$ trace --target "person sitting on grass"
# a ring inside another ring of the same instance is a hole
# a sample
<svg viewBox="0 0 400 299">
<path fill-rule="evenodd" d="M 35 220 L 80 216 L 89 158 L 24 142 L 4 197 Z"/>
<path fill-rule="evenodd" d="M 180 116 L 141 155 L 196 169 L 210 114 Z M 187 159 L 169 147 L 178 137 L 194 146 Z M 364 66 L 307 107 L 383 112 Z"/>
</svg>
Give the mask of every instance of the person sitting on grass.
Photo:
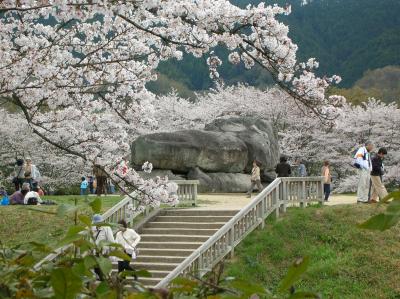
<svg viewBox="0 0 400 299">
<path fill-rule="evenodd" d="M 21 190 L 19 190 L 13 193 L 10 197 L 10 204 L 13 205 L 23 205 L 25 196 L 30 190 L 30 188 L 29 183 L 23 183 L 21 187 Z"/>
<path fill-rule="evenodd" d="M 24 198 L 24 204 L 27 205 L 39 205 L 43 203 L 43 202 L 38 193 L 36 192 L 37 189 L 34 190 L 36 191 L 32 191 L 27 192 Z"/>
<path fill-rule="evenodd" d="M 0 196 L 8 196 L 7 191 L 6 192 L 5 187 L 1 186 L 0 189 Z"/>
<path fill-rule="evenodd" d="M 39 196 L 44 196 L 45 194 L 42 187 L 39 186 L 38 189 L 37 194 L 38 192 Z"/>
<path fill-rule="evenodd" d="M 9 200 L 8 195 L 4 187 L 2 185 L 0 188 L 0 194 L 1 200 L 0 205 L 9 205 Z"/>
</svg>

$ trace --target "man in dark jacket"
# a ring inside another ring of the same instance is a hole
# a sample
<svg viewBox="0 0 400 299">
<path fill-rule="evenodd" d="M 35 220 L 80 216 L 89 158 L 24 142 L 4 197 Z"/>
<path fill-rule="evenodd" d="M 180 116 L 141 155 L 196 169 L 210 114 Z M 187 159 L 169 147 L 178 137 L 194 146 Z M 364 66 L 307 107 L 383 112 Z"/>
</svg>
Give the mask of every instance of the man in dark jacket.
<svg viewBox="0 0 400 299">
<path fill-rule="evenodd" d="M 386 154 L 387 154 L 387 150 L 384 148 L 380 148 L 377 154 L 373 157 L 371 161 L 372 165 L 371 178 L 371 193 L 370 202 L 372 203 L 376 203 L 377 201 L 378 195 L 380 200 L 387 196 L 388 193 L 383 183 L 382 182 L 382 177 L 384 173 L 383 162 L 383 160 Z"/>
<path fill-rule="evenodd" d="M 291 173 L 291 166 L 287 163 L 287 159 L 285 156 L 281 156 L 280 159 L 280 163 L 278 163 L 275 169 L 276 174 L 277 172 L 277 177 L 289 177 Z"/>
</svg>

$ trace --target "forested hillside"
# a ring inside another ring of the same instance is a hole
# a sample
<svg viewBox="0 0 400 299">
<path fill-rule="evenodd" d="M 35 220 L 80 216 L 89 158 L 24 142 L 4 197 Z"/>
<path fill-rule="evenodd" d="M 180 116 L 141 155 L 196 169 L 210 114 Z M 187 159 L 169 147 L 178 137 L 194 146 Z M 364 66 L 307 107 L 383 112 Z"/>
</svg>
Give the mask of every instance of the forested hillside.
<svg viewBox="0 0 400 299">
<path fill-rule="evenodd" d="M 342 76 L 343 80 L 340 87 L 349 87 L 362 77 L 366 71 L 384 67 L 388 65 L 400 65 L 400 18 L 398 14 L 400 10 L 400 0 L 314 0 L 305 6 L 301 6 L 301 0 L 273 0 L 266 3 L 276 2 L 283 5 L 289 2 L 292 6 L 292 14 L 282 18 L 283 23 L 289 25 L 291 38 L 299 45 L 298 57 L 301 61 L 309 57 L 316 57 L 320 62 L 320 73 L 327 74 L 338 74 Z M 204 59 L 196 59 L 187 56 L 183 61 L 170 61 L 160 65 L 159 70 L 163 75 L 158 84 L 152 84 L 151 89 L 158 91 L 165 91 L 167 86 L 171 84 L 188 94 L 188 90 L 202 90 L 208 88 L 212 85 Z M 262 69 L 246 71 L 243 66 L 232 66 L 225 60 L 224 65 L 220 73 L 227 83 L 244 82 L 257 86 L 262 87 L 271 83 L 270 77 Z M 240 6 L 245 6 L 250 3 L 257 4 L 261 0 L 230 0 Z M 217 49 L 216 53 L 221 53 L 221 49 Z"/>
</svg>

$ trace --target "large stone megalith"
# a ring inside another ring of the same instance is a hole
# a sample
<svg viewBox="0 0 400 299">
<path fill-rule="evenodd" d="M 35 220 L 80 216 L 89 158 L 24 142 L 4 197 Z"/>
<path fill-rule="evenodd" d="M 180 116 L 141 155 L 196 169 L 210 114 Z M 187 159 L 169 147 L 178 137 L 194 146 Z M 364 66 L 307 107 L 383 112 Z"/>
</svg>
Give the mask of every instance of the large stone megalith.
<svg viewBox="0 0 400 299">
<path fill-rule="evenodd" d="M 235 117 L 237 118 L 222 119 L 218 119 L 204 127 L 206 131 L 220 132 L 229 133 L 234 135 L 245 143 L 248 150 L 247 164 L 246 165 L 245 172 L 250 173 L 252 166 L 252 161 L 256 159 L 261 162 L 265 181 L 269 181 L 271 178 L 266 177 L 272 175 L 273 170 L 279 159 L 279 148 L 277 138 L 272 126 L 271 123 L 263 119 L 251 117 Z"/>
<path fill-rule="evenodd" d="M 180 173 L 186 173 L 192 168 L 197 167 L 207 172 L 216 172 L 237 173 L 243 171 L 248 163 L 248 150 L 245 143 L 234 135 L 230 133 L 193 130 L 186 130 L 177 132 L 163 133 L 158 133 L 141 136 L 134 141 L 132 145 L 132 157 L 134 164 L 141 165 L 146 161 L 150 161 L 155 169 L 165 169 Z"/>
<path fill-rule="evenodd" d="M 173 178 L 177 174 L 184 178 L 201 180 L 200 190 L 207 192 L 245 192 L 250 184 L 250 174 L 253 160 L 256 159 L 261 162 L 261 179 L 265 182 L 270 182 L 276 177 L 273 170 L 279 159 L 279 150 L 276 136 L 270 122 L 262 119 L 250 117 L 237 117 L 225 119 L 218 119 L 205 126 L 205 130 L 186 130 L 174 132 L 158 133 L 141 136 L 132 143 L 132 163 L 138 166 L 147 161 L 151 162 L 156 170 L 171 171 L 169 177 Z M 156 171 L 152 176 L 161 174 Z"/>
</svg>

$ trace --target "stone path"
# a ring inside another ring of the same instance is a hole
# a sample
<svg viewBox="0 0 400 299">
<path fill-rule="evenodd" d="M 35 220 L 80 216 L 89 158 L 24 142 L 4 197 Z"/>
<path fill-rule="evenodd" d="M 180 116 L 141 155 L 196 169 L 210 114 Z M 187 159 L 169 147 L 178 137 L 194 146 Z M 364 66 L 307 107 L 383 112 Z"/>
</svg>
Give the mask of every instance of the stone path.
<svg viewBox="0 0 400 299">
<path fill-rule="evenodd" d="M 246 197 L 246 195 L 242 193 L 223 193 L 219 194 L 198 194 L 198 209 L 211 210 L 238 210 L 240 209 L 250 202 L 251 199 Z M 330 198 L 330 201 L 325 204 L 329 206 L 333 205 L 348 204 L 356 204 L 357 200 L 355 195 L 345 195 L 340 194 L 336 195 L 332 195 Z M 251 197 L 254 198 L 255 194 Z"/>
</svg>

